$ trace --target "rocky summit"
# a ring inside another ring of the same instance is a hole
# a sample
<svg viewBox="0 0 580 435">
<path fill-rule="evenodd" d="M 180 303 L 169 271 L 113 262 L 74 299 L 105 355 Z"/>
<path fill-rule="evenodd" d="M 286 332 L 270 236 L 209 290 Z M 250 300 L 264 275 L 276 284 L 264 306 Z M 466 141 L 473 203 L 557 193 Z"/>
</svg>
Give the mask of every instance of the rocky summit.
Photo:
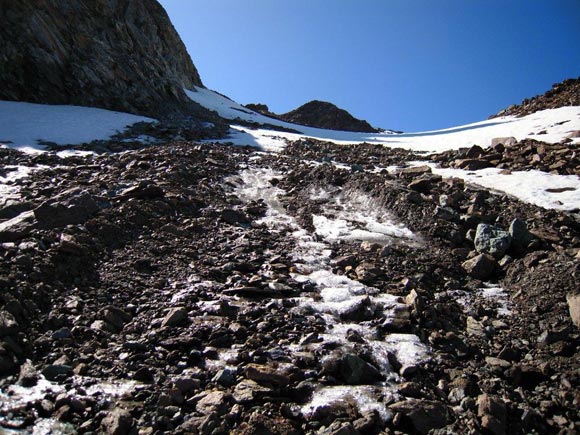
<svg viewBox="0 0 580 435">
<path fill-rule="evenodd" d="M 374 128 L 366 121 L 357 119 L 344 109 L 339 108 L 332 103 L 314 100 L 307 103 L 292 111 L 282 114 L 276 114 L 270 111 L 268 106 L 260 103 L 256 104 L 251 103 L 244 105 L 249 109 L 273 118 L 286 121 L 294 124 L 324 129 L 333 130 L 359 132 L 378 132 L 379 130 Z"/>
<path fill-rule="evenodd" d="M 317 139 L 263 122 L 262 116 L 200 87 L 196 97 L 215 110 L 216 125 L 185 118 L 176 127 L 147 121 L 95 143 L 49 145 L 31 152 L 2 137 L 0 149 L 0 433 L 14 434 L 205 435 L 313 435 L 574 434 L 580 432 L 580 173 L 579 112 L 548 94 L 533 101 L 550 101 L 550 114 L 480 123 L 471 127 L 408 135 L 381 131 L 383 143 L 364 143 L 364 134 L 322 131 L 326 139 Z M 1 98 L 85 104 L 155 114 L 174 104 L 181 112 L 182 86 L 202 84 L 163 10 L 153 0 L 131 1 L 60 2 L 46 0 L 2 3 L 3 35 L 11 35 L 0 50 L 7 85 Z M 343 121 L 327 120 L 323 114 L 340 111 L 317 101 L 301 112 L 317 127 L 345 129 Z M 204 129 L 229 128 L 230 138 L 215 141 Z M 438 152 L 426 151 L 421 141 L 433 140 Z M 70 20 L 78 25 L 77 32 L 65 32 Z M 252 107 L 270 115 L 266 105 Z"/>
<path fill-rule="evenodd" d="M 292 111 L 279 115 L 280 118 L 289 122 L 302 125 L 333 130 L 351 131 L 360 132 L 377 132 L 378 130 L 374 128 L 366 121 L 357 119 L 343 109 L 341 109 L 331 103 L 322 101 L 315 100 L 307 103 Z"/>
</svg>

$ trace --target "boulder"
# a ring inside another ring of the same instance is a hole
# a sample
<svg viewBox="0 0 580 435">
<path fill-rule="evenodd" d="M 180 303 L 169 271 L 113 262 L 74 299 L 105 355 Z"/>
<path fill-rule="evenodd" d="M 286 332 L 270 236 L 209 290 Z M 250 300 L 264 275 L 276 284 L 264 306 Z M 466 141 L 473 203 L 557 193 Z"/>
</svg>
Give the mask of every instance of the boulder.
<svg viewBox="0 0 580 435">
<path fill-rule="evenodd" d="M 401 413 L 404 417 L 405 421 L 412 431 L 422 435 L 427 435 L 431 430 L 441 428 L 447 425 L 448 417 L 448 412 L 446 406 L 439 402 L 416 399 L 408 399 L 408 400 L 395 403 L 389 406 L 391 411 Z"/>
<path fill-rule="evenodd" d="M 493 138 L 491 141 L 491 148 L 496 149 L 498 149 L 496 147 L 501 144 L 505 147 L 509 147 L 514 145 L 517 143 L 517 139 L 514 137 L 496 137 L 498 138 Z"/>
<path fill-rule="evenodd" d="M 530 232 L 527 227 L 526 222 L 520 219 L 516 218 L 511 223 L 509 229 L 509 233 L 511 237 L 511 247 L 515 252 L 519 253 L 523 253 L 534 239 L 534 236 Z"/>
<path fill-rule="evenodd" d="M 263 383 L 272 385 L 277 386 L 284 386 L 288 384 L 288 377 L 281 371 L 269 366 L 254 364 L 248 364 L 245 368 L 245 373 L 247 378 L 255 381 L 259 383 Z"/>
<path fill-rule="evenodd" d="M 494 274 L 497 267 L 498 267 L 497 263 L 493 257 L 484 253 L 479 255 L 462 263 L 463 269 L 472 277 L 483 281 L 488 279 Z"/>
<path fill-rule="evenodd" d="M 121 408 L 115 408 L 107 414 L 107 415 L 101 422 L 101 433 L 108 435 L 126 435 L 130 433 L 134 425 L 134 420 L 130 413 L 126 410 Z"/>
<path fill-rule="evenodd" d="M 383 379 L 383 377 L 377 368 L 356 355 L 350 354 L 346 354 L 340 359 L 339 366 L 339 372 L 338 374 L 343 381 L 350 385 L 367 384 L 371 384 L 379 381 Z"/>
<path fill-rule="evenodd" d="M 94 198 L 87 191 L 71 191 L 66 193 L 67 198 L 46 201 L 34 210 L 34 215 L 38 222 L 39 227 L 47 229 L 62 227 L 72 224 L 78 224 L 84 222 L 100 209 Z"/>
<path fill-rule="evenodd" d="M 491 255 L 497 259 L 501 258 L 509 248 L 511 244 L 511 236 L 509 232 L 503 230 L 499 227 L 482 223 L 477 226 L 474 242 L 475 248 L 478 252 Z"/>
<path fill-rule="evenodd" d="M 35 227 L 36 223 L 34 217 L 34 213 L 31 211 L 26 211 L 11 219 L 0 223 L 0 243 L 15 242 L 28 235 Z"/>
<path fill-rule="evenodd" d="M 187 310 L 182 307 L 175 307 L 177 308 L 172 308 L 162 321 L 162 327 L 166 327 L 179 326 L 185 323 L 187 319 Z"/>
</svg>

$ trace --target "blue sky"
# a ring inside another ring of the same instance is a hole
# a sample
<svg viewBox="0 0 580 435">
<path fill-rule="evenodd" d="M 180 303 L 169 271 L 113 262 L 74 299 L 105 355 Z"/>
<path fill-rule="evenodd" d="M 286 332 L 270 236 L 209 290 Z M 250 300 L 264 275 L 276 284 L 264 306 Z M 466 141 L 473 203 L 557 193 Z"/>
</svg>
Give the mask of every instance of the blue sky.
<svg viewBox="0 0 580 435">
<path fill-rule="evenodd" d="M 276 113 L 286 112 L 314 99 L 329 101 L 378 127 L 412 131 L 438 129 L 480 120 L 512 104 L 545 91 L 554 83 L 567 78 L 580 76 L 580 0 L 210 0 L 160 0 L 184 41 L 205 85 L 241 103 L 265 103 Z"/>
</svg>

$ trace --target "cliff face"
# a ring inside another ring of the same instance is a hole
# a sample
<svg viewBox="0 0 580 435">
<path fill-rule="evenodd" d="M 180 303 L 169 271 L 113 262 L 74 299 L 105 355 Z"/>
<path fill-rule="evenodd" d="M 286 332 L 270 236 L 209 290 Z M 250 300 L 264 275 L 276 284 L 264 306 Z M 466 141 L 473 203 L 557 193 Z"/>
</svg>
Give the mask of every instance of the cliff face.
<svg viewBox="0 0 580 435">
<path fill-rule="evenodd" d="M 86 105 L 156 117 L 180 110 L 191 104 L 183 92 L 182 87 L 203 86 L 199 75 L 184 46 L 163 8 L 154 0 L 0 0 L 0 99 L 41 103 Z"/>
<path fill-rule="evenodd" d="M 377 132 L 367 121 L 357 119 L 345 110 L 339 108 L 331 103 L 316 100 L 305 104 L 290 112 L 278 116 L 280 119 L 297 124 L 326 129 L 346 131 L 363 132 Z"/>
</svg>

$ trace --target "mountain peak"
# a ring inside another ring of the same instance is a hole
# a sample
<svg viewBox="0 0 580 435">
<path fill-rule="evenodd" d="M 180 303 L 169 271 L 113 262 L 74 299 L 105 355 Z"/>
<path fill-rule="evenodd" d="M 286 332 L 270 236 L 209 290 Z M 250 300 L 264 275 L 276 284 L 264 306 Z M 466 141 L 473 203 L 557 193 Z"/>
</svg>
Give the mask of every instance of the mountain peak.
<svg viewBox="0 0 580 435">
<path fill-rule="evenodd" d="M 292 111 L 279 115 L 280 118 L 288 122 L 313 127 L 334 130 L 361 132 L 377 132 L 378 130 L 372 127 L 367 121 L 358 119 L 354 117 L 348 112 L 331 103 L 318 100 L 312 100 Z"/>
</svg>

